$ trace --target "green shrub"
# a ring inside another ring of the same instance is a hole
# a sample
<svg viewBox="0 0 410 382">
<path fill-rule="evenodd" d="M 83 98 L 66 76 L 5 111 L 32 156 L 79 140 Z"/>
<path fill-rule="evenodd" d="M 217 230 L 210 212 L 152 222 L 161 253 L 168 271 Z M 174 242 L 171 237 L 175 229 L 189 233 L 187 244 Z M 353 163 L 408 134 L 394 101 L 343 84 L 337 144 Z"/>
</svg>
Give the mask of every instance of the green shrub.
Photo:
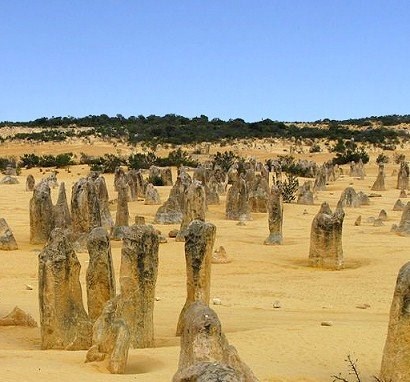
<svg viewBox="0 0 410 382">
<path fill-rule="evenodd" d="M 380 153 L 376 159 L 376 163 L 379 164 L 385 164 L 389 163 L 389 157 L 386 155 L 382 153 L 381 154 Z"/>
<path fill-rule="evenodd" d="M 129 156 L 127 162 L 128 167 L 134 169 L 147 169 L 156 163 L 157 159 L 156 155 L 154 153 L 150 152 L 146 154 L 138 153 Z"/>
<path fill-rule="evenodd" d="M 232 152 L 233 151 L 227 151 L 223 153 L 222 153 L 218 151 L 213 157 L 213 161 L 215 165 L 221 167 L 226 173 L 232 165 L 236 162 L 239 161 L 240 157 Z"/>
<path fill-rule="evenodd" d="M 332 149 L 333 152 L 336 152 L 336 156 L 332 160 L 333 164 L 343 165 L 352 162 L 359 162 L 360 159 L 364 164 L 368 163 L 369 159 L 369 155 L 368 154 L 363 147 L 359 148 L 355 142 L 351 140 L 344 142 L 343 140 L 339 139 L 335 146 Z"/>
</svg>

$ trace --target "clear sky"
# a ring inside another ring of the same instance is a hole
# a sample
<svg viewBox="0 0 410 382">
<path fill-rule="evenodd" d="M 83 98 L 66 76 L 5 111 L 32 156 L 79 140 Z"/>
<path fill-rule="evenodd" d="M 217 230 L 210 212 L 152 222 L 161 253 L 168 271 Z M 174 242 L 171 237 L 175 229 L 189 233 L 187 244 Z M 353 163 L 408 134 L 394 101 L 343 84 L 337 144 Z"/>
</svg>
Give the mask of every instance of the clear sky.
<svg viewBox="0 0 410 382">
<path fill-rule="evenodd" d="M 91 114 L 125 115 L 178 114 L 188 117 L 204 114 L 211 118 L 242 118 L 249 122 L 267 118 L 284 121 L 312 121 L 325 118 L 341 119 L 390 114 L 410 114 L 410 0 L 386 0 L 0 0 L 0 121 L 25 121 L 45 116 L 83 116 Z"/>
</svg>

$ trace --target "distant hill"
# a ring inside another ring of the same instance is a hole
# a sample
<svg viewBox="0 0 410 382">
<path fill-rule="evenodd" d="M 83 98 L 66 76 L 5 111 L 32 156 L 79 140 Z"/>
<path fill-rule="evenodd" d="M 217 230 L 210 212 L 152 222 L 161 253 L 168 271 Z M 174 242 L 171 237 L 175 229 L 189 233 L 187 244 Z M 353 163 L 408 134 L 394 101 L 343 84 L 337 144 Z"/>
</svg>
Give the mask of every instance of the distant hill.
<svg viewBox="0 0 410 382">
<path fill-rule="evenodd" d="M 179 115 L 169 114 L 162 116 L 151 115 L 146 117 L 141 115 L 126 118 L 119 114 L 113 118 L 103 114 L 98 116 L 94 115 L 79 118 L 69 117 L 46 117 L 26 122 L 11 122 L 5 121 L 0 123 L 1 140 L 58 141 L 63 141 L 69 137 L 85 137 L 89 136 L 117 138 L 132 144 L 143 142 L 182 144 L 219 141 L 224 140 L 255 138 L 299 138 L 353 139 L 359 142 L 380 143 L 394 141 L 403 136 L 407 136 L 407 131 L 410 126 L 410 115 L 393 115 L 344 120 L 340 121 L 327 119 L 320 120 L 313 122 L 283 122 L 267 119 L 255 122 L 247 122 L 239 118 L 226 121 L 216 118 L 209 120 L 207 116 L 188 118 Z"/>
</svg>

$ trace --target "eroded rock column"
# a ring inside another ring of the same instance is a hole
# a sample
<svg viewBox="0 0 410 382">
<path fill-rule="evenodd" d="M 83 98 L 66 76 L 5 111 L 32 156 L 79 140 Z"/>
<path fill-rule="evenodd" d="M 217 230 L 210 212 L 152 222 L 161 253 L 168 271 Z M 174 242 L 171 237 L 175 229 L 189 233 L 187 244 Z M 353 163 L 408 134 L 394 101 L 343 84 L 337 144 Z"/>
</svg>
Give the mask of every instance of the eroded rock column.
<svg viewBox="0 0 410 382">
<path fill-rule="evenodd" d="M 203 221 L 205 220 L 206 208 L 205 199 L 206 201 L 205 190 L 201 183 L 197 181 L 193 181 L 185 193 L 183 217 L 180 228 L 175 240 L 178 241 L 184 241 L 187 234 L 188 226 L 193 220 L 198 219 Z"/>
<path fill-rule="evenodd" d="M 334 269 L 339 269 L 343 267 L 342 231 L 344 216 L 344 212 L 340 202 L 333 214 L 328 204 L 323 202 L 318 213 L 312 221 L 310 243 L 309 262 L 311 266 Z"/>
<path fill-rule="evenodd" d="M 408 262 L 399 271 L 390 311 L 390 316 L 386 341 L 383 354 L 380 377 L 382 381 L 401 382 L 410 382 L 410 376 L 409 370 L 410 360 L 410 262 Z"/>
<path fill-rule="evenodd" d="M 176 334 L 181 335 L 185 325 L 185 312 L 194 301 L 200 301 L 207 305 L 209 304 L 210 294 L 211 261 L 216 232 L 216 226 L 210 223 L 206 223 L 201 220 L 193 220 L 189 226 L 187 234 L 185 238 L 185 250 L 187 281 L 187 296 L 185 304 L 180 314 Z"/>
<path fill-rule="evenodd" d="M 74 350 L 87 349 L 91 346 L 92 332 L 92 325 L 83 306 L 81 286 L 79 279 L 80 269 L 80 264 L 70 242 L 62 229 L 55 229 L 51 234 L 49 241 L 39 256 L 39 294 L 41 337 L 41 349 L 59 349 Z"/>
<path fill-rule="evenodd" d="M 185 326 L 181 336 L 181 346 L 178 370 L 171 381 L 175 382 L 198 381 L 254 382 L 258 381 L 250 369 L 240 358 L 237 351 L 234 346 L 230 345 L 222 330 L 221 323 L 216 313 L 201 301 L 196 301 L 189 306 L 185 313 Z"/>
<path fill-rule="evenodd" d="M 121 298 L 121 315 L 129 328 L 131 337 L 131 342 L 134 347 L 139 348 L 152 347 L 154 344 L 154 336 L 153 315 L 155 295 L 155 288 L 158 270 L 158 255 L 159 239 L 157 231 L 150 225 L 132 225 L 127 231 L 123 239 L 120 274 Z"/>
<path fill-rule="evenodd" d="M 268 237 L 264 242 L 265 245 L 269 245 L 282 244 L 283 240 L 282 230 L 283 220 L 283 201 L 282 194 L 279 188 L 274 185 L 271 189 L 268 202 L 268 217 L 269 229 L 270 233 Z"/>
<path fill-rule="evenodd" d="M 54 221 L 53 206 L 51 196 L 50 188 L 46 182 L 41 182 L 34 188 L 33 195 L 30 201 L 30 205 L 29 209 L 30 213 L 30 244 L 42 244 L 46 243 L 52 230 L 54 229 Z"/>
<path fill-rule="evenodd" d="M 88 309 L 89 318 L 93 323 L 100 316 L 107 301 L 115 297 L 115 282 L 110 243 L 106 230 L 101 227 L 97 227 L 92 230 L 88 237 L 87 243 L 87 247 L 89 255 L 89 264 L 87 269 L 86 278 Z"/>
</svg>

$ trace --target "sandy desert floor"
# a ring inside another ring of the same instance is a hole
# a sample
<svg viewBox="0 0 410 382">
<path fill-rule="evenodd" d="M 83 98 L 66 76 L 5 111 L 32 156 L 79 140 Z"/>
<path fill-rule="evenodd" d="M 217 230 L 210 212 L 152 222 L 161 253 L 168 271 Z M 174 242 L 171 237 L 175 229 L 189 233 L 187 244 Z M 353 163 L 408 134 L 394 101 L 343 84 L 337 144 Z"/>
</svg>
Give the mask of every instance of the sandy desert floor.
<svg viewBox="0 0 410 382">
<path fill-rule="evenodd" d="M 253 214 L 253 220 L 242 226 L 224 219 L 225 196 L 219 206 L 209 206 L 207 220 L 218 226 L 215 247 L 223 245 L 233 261 L 229 264 L 213 264 L 212 269 L 211 298 L 220 297 L 222 305 L 212 306 L 218 314 L 227 338 L 261 381 L 332 381 L 331 375 L 341 372 L 348 376 L 346 357 L 349 353 L 356 359 L 364 381 L 378 374 L 386 335 L 390 305 L 398 270 L 409 258 L 410 239 L 390 233 L 391 224 L 399 222 L 401 213 L 391 210 L 400 193 L 395 187 L 397 178 L 391 174 L 399 166 L 391 162 L 386 165 L 386 191 L 378 192 L 382 197 L 372 198 L 369 206 L 347 209 L 343 229 L 343 245 L 345 257 L 345 269 L 338 271 L 325 271 L 307 267 L 311 221 L 324 200 L 334 209 L 343 189 L 351 185 L 358 191 L 369 192 L 377 174 L 374 152 L 370 164 L 366 166 L 367 175 L 363 181 L 346 175 L 329 185 L 326 191 L 319 192 L 314 206 L 284 204 L 284 243 L 280 246 L 264 246 L 263 241 L 268 235 L 267 214 Z M 179 355 L 179 338 L 175 337 L 177 318 L 186 298 L 184 244 L 168 238 L 168 243 L 160 245 L 160 260 L 156 294 L 159 299 L 155 304 L 155 348 L 130 350 L 126 375 L 110 375 L 101 363 L 84 364 L 85 351 L 40 351 L 40 328 L 0 327 L 0 381 L 7 381 L 140 381 L 170 381 L 177 368 Z M 20 250 L 0 252 L 0 316 L 6 315 L 17 305 L 39 321 L 37 268 L 38 254 L 42 247 L 29 245 L 29 220 L 28 207 L 31 193 L 25 191 L 25 177 L 32 172 L 37 182 L 42 176 L 38 169 L 22 170 L 18 185 L 0 185 L 0 217 L 4 217 L 13 231 Z M 109 147 L 94 147 L 40 146 L 8 145 L 0 148 L 0 155 L 18 155 L 25 152 L 99 151 Z M 70 173 L 60 169 L 57 180 L 65 182 L 69 199 L 72 185 L 80 176 L 88 173 L 88 166 L 74 166 Z M 145 206 L 141 200 L 129 204 L 131 218 L 138 214 L 145 216 L 147 223 L 151 223 L 158 206 Z M 387 211 L 388 219 L 384 226 L 376 227 L 366 221 L 367 217 L 376 216 L 382 208 Z M 112 242 L 114 263 L 118 281 L 121 242 Z M 77 253 L 82 266 L 81 277 L 83 290 L 88 257 L 88 253 Z M 105 175 L 111 199 L 115 198 L 112 175 Z M 263 160 L 275 154 L 255 150 L 252 154 Z M 170 187 L 158 187 L 163 201 L 167 198 Z M 177 226 L 155 226 L 165 234 Z M 329 155 L 319 154 L 310 158 L 321 162 Z M 354 226 L 354 220 L 362 214 L 362 226 Z M 321 321 L 332 321 L 334 326 L 322 327 Z M 272 303 L 280 300 L 281 308 L 273 310 Z M 52 192 L 54 203 L 58 194 L 56 188 Z M 368 309 L 357 308 L 363 304 L 370 304 Z M 34 290 L 27 290 L 25 284 L 31 284 Z M 115 204 L 112 213 L 115 217 Z"/>
</svg>

